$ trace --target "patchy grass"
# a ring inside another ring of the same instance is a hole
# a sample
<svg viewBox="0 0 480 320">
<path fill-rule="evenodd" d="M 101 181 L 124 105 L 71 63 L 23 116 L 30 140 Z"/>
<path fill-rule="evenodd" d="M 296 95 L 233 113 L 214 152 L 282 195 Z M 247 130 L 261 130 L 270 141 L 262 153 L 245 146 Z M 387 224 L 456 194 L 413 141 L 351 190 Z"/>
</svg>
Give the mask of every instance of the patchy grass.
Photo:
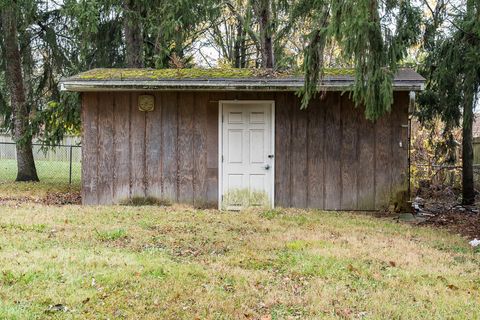
<svg viewBox="0 0 480 320">
<path fill-rule="evenodd" d="M 7 203 L 7 204 L 16 203 L 20 204 L 26 201 L 31 201 L 38 202 L 42 201 L 52 194 L 59 195 L 59 194 L 78 193 L 80 192 L 80 185 L 76 184 L 68 185 L 68 179 L 65 183 L 40 180 L 40 182 L 16 182 L 12 181 L 0 182 L 0 205 Z"/>
<path fill-rule="evenodd" d="M 172 204 L 170 201 L 149 196 L 150 197 L 132 197 L 128 199 L 127 199 L 121 203 L 122 205 L 133 206 L 171 206 Z"/>
<path fill-rule="evenodd" d="M 68 161 L 58 161 L 36 160 L 35 163 L 39 179 L 42 183 L 54 186 L 58 184 L 62 186 L 68 185 L 69 181 L 70 165 Z M 17 172 L 17 167 L 16 160 L 6 159 L 0 159 L 0 182 L 10 182 L 15 180 Z M 80 185 L 81 175 L 81 166 L 80 162 L 72 162 L 72 184 L 76 186 Z"/>
<path fill-rule="evenodd" d="M 330 319 L 351 318 L 386 319 L 480 319 L 480 255 L 472 250 L 464 239 L 444 231 L 417 227 L 357 214 L 283 209 L 229 213 L 178 206 L 166 207 L 141 206 L 137 207 L 114 206 L 110 207 L 48 206 L 30 203 L 13 206 L 2 206 L 0 212 L 0 319 L 240 319 Z"/>
<path fill-rule="evenodd" d="M 21 203 L 27 201 L 31 201 L 38 202 L 42 201 L 51 194 L 59 195 L 57 194 L 80 193 L 80 183 L 81 167 L 80 163 L 73 163 L 72 172 L 72 184 L 69 184 L 69 163 L 58 161 L 36 161 L 36 166 L 40 181 L 38 182 L 15 182 L 17 169 L 16 169 L 16 160 L 0 159 L 0 205 L 13 202 Z"/>
<path fill-rule="evenodd" d="M 127 233 L 124 229 L 120 228 L 120 229 L 101 231 L 96 231 L 96 235 L 99 240 L 104 241 L 113 241 L 121 239 L 127 238 Z"/>
</svg>

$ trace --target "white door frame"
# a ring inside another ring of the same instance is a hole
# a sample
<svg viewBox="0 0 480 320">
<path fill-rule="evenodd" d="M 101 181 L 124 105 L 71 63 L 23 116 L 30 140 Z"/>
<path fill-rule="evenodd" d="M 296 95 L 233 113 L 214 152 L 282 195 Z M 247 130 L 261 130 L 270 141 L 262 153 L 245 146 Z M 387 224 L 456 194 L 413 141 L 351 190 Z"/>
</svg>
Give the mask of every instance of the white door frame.
<svg viewBox="0 0 480 320">
<path fill-rule="evenodd" d="M 274 208 L 275 188 L 275 100 L 219 100 L 218 125 L 218 209 L 221 210 L 222 208 L 223 182 L 223 163 L 222 159 L 223 143 L 223 105 L 227 103 L 230 104 L 246 104 L 269 103 L 271 106 L 271 152 L 274 156 L 273 161 L 271 165 L 271 188 L 272 192 L 270 202 L 272 208 Z"/>
</svg>

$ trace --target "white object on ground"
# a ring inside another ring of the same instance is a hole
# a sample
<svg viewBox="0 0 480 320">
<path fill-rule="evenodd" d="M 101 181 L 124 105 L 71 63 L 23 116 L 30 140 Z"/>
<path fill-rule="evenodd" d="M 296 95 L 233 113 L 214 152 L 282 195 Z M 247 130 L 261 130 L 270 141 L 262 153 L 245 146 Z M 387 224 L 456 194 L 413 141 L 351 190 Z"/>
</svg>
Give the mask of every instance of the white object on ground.
<svg viewBox="0 0 480 320">
<path fill-rule="evenodd" d="M 479 240 L 475 238 L 476 239 L 474 239 L 468 243 L 473 247 L 476 247 L 480 245 L 480 240 Z"/>
</svg>

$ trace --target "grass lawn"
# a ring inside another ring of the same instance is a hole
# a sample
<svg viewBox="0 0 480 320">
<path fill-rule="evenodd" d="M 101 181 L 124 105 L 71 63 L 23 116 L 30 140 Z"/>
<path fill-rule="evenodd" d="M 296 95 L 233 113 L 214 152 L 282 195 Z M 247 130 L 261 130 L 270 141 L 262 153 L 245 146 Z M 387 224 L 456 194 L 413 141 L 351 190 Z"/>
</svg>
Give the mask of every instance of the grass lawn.
<svg viewBox="0 0 480 320">
<path fill-rule="evenodd" d="M 36 160 L 35 163 L 39 178 L 42 183 L 51 184 L 69 184 L 69 161 L 58 161 Z M 17 165 L 16 160 L 6 159 L 0 159 L 0 182 L 7 182 L 15 180 L 17 172 Z M 81 177 L 81 162 L 72 162 L 72 185 L 79 185 Z"/>
<path fill-rule="evenodd" d="M 366 318 L 371 319 L 480 319 L 480 254 L 469 247 L 466 240 L 439 230 L 420 228 L 359 214 L 293 210 L 247 211 L 240 213 L 222 213 L 212 210 L 195 210 L 188 207 L 121 207 L 46 206 L 29 202 L 14 205 L 7 202 L 0 207 L 0 319 L 314 319 Z"/>
</svg>

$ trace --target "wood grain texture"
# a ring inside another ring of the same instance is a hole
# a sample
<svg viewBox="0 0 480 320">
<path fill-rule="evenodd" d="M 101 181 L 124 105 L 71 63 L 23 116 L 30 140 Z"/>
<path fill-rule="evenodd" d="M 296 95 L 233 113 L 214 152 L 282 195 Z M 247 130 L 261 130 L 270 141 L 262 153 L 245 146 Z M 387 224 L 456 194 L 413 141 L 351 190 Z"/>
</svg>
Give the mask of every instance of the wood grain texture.
<svg viewBox="0 0 480 320">
<path fill-rule="evenodd" d="M 355 210 L 357 207 L 357 172 L 361 169 L 358 162 L 357 144 L 358 136 L 358 125 L 359 121 L 358 112 L 353 103 L 347 94 L 341 95 L 341 118 L 342 124 L 341 155 L 341 173 L 342 189 L 341 210 Z"/>
<path fill-rule="evenodd" d="M 194 167 L 193 138 L 194 106 L 194 95 L 189 92 L 180 92 L 178 98 L 178 143 L 177 147 L 178 153 L 178 202 L 185 203 L 193 204 L 193 165 Z"/>
<path fill-rule="evenodd" d="M 375 124 L 375 209 L 379 210 L 388 207 L 391 194 L 391 157 L 391 114 L 381 117 Z"/>
<path fill-rule="evenodd" d="M 130 147 L 129 143 L 130 129 L 130 94 L 128 93 L 123 92 L 114 94 L 114 159 L 115 157 L 113 174 L 114 178 L 113 185 L 113 202 L 120 202 L 129 198 L 130 194 L 130 173 L 131 169 L 130 162 Z"/>
<path fill-rule="evenodd" d="M 97 204 L 111 204 L 113 201 L 113 183 L 114 153 L 114 137 L 113 114 L 114 102 L 112 93 L 99 93 L 98 96 L 98 163 L 98 195 Z"/>
<path fill-rule="evenodd" d="M 308 198 L 307 207 L 323 209 L 324 207 L 324 186 L 325 182 L 324 177 L 324 129 L 325 107 L 326 99 L 314 99 L 307 108 L 308 114 L 307 151 L 307 165 L 308 171 L 307 182 Z"/>
<path fill-rule="evenodd" d="M 291 166 L 291 205 L 294 207 L 298 207 L 303 208 L 307 207 L 307 197 L 309 191 L 307 187 L 307 172 L 308 168 L 307 163 L 307 156 L 308 152 L 307 147 L 307 136 L 308 124 L 307 119 L 308 111 L 300 109 L 300 102 L 298 98 L 294 97 L 293 108 L 292 130 L 291 147 Z"/>
<path fill-rule="evenodd" d="M 207 132 L 208 128 L 207 117 L 207 110 L 209 97 L 208 93 L 198 92 L 200 93 L 195 93 L 194 108 L 195 119 L 193 126 L 193 156 L 194 166 L 193 170 L 194 174 L 193 176 L 194 196 L 194 205 L 198 207 L 206 207 L 210 206 L 207 195 Z"/>
<path fill-rule="evenodd" d="M 277 93 L 273 92 L 252 92 L 252 95 L 248 96 L 249 98 L 250 99 L 264 101 L 275 101 Z M 243 97 L 244 96 L 240 95 L 240 98 L 243 99 Z"/>
<path fill-rule="evenodd" d="M 290 94 L 284 93 L 277 93 L 275 97 L 276 101 L 275 112 L 275 190 L 275 205 L 281 207 L 291 207 L 291 154 L 290 150 L 291 146 L 291 127 L 293 104 L 293 98 Z"/>
<path fill-rule="evenodd" d="M 154 94 L 155 104 L 154 111 L 146 113 L 146 190 L 146 195 L 153 198 L 162 199 L 162 155 L 161 151 L 162 143 L 162 97 L 160 93 Z"/>
<path fill-rule="evenodd" d="M 178 120 L 177 97 L 177 92 L 165 92 L 162 96 L 162 128 L 163 126 L 162 135 L 162 162 L 163 184 L 163 198 L 168 201 L 177 202 L 177 173 L 178 169 L 177 154 L 177 138 L 178 134 L 177 127 Z"/>
<path fill-rule="evenodd" d="M 94 93 L 82 93 L 82 122 L 83 126 L 82 135 L 82 203 L 88 205 L 93 204 L 97 204 L 97 179 L 98 157 L 97 143 L 98 125 L 98 96 Z"/>
<path fill-rule="evenodd" d="M 83 143 L 82 162 L 82 195 L 84 204 L 105 204 L 124 200 L 130 196 L 153 196 L 175 202 L 179 201 L 200 206 L 216 206 L 218 197 L 218 100 L 274 100 L 276 108 L 275 115 L 275 206 L 324 208 L 330 210 L 345 209 L 371 210 L 385 208 L 389 203 L 393 193 L 407 191 L 407 130 L 400 125 L 407 124 L 408 93 L 395 93 L 395 106 L 391 114 L 378 120 L 375 124 L 364 119 L 363 109 L 353 109 L 353 103 L 345 96 L 341 98 L 339 92 L 328 92 L 323 100 L 313 100 L 306 111 L 299 110 L 299 99 L 292 93 L 190 92 L 162 92 L 154 93 L 156 101 L 155 111 L 150 113 L 139 112 L 137 105 L 137 93 L 83 93 L 82 98 Z"/>
<path fill-rule="evenodd" d="M 358 123 L 359 130 L 358 141 L 358 165 L 357 188 L 358 210 L 374 210 L 375 206 L 375 129 L 374 124 L 372 121 L 365 119 L 364 112 L 365 108 L 361 108 L 362 113 Z"/>
<path fill-rule="evenodd" d="M 405 203 L 407 199 L 408 183 L 408 129 L 408 109 L 404 106 L 408 106 L 409 98 L 407 92 L 396 92 L 394 96 L 395 100 L 391 114 L 391 171 L 391 194 L 395 205 L 402 207 L 401 209 L 406 210 Z"/>
<path fill-rule="evenodd" d="M 211 204 L 214 208 L 218 206 L 218 157 L 219 139 L 218 135 L 219 107 L 219 101 L 224 99 L 224 94 L 220 92 L 210 92 L 207 107 L 207 135 L 206 139 L 207 157 L 207 203 Z"/>
<path fill-rule="evenodd" d="M 330 210 L 339 210 L 341 207 L 342 192 L 341 177 L 341 157 L 342 135 L 341 120 L 340 118 L 341 102 L 338 94 L 333 94 L 327 96 L 327 102 L 325 106 L 325 146 L 324 150 L 325 154 L 325 209 Z"/>
<path fill-rule="evenodd" d="M 131 197 L 145 197 L 146 185 L 145 181 L 146 175 L 145 169 L 146 157 L 146 145 L 145 141 L 146 131 L 146 113 L 138 110 L 138 97 L 139 93 L 131 93 L 131 103 L 130 140 L 130 145 L 131 151 L 130 155 L 131 177 L 131 188 L 130 193 Z"/>
</svg>

